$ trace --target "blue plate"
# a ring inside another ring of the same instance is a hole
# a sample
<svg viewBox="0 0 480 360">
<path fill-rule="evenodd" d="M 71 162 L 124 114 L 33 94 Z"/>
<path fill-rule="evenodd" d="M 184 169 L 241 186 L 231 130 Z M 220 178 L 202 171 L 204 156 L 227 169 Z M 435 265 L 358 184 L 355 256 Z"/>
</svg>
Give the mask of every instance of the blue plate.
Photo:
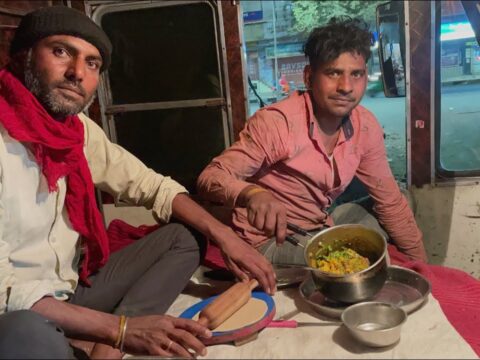
<svg viewBox="0 0 480 360">
<path fill-rule="evenodd" d="M 275 304 L 273 298 L 269 295 L 264 292 L 252 292 L 252 297 L 261 300 L 265 302 L 267 306 L 267 310 L 263 316 L 256 324 L 261 322 L 267 317 L 273 317 L 272 312 L 276 311 L 275 310 Z M 179 317 L 182 318 L 191 319 L 218 296 L 214 296 L 203 300 L 195 304 L 183 312 Z M 235 332 L 239 331 L 246 328 L 251 327 L 255 324 L 251 324 L 245 327 L 229 331 L 217 332 L 213 332 L 213 336 L 221 336 Z"/>
</svg>

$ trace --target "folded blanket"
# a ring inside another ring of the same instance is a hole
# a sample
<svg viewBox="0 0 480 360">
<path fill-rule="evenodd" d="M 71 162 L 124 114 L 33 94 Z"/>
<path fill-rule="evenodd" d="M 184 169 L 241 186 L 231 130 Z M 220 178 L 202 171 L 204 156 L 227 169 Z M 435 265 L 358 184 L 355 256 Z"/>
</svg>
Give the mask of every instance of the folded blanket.
<svg viewBox="0 0 480 360">
<path fill-rule="evenodd" d="M 142 225 L 138 227 L 135 227 L 119 219 L 114 219 L 116 220 L 112 220 L 107 229 L 107 233 L 109 240 L 110 252 L 113 253 L 134 242 L 135 241 L 140 239 L 160 227 L 160 225 Z"/>
<path fill-rule="evenodd" d="M 433 295 L 439 303 L 444 313 L 451 324 L 480 357 L 480 280 L 476 279 L 463 271 L 442 266 L 432 265 L 410 260 L 407 256 L 399 252 L 395 246 L 389 245 L 388 250 L 392 264 L 401 266 L 418 272 L 430 281 Z M 110 249 L 112 253 L 141 238 L 159 227 L 159 225 L 134 227 L 120 220 L 113 220 L 110 224 L 107 231 L 110 242 Z M 213 244 L 209 242 L 205 259 L 202 264 L 213 269 L 225 268 L 225 264 L 221 255 L 220 249 Z"/>
</svg>

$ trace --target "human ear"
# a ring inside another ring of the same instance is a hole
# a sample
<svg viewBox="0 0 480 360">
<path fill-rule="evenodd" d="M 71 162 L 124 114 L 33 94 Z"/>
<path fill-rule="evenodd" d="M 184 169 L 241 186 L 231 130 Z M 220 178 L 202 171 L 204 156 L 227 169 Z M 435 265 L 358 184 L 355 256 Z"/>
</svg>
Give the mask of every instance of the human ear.
<svg viewBox="0 0 480 360">
<path fill-rule="evenodd" d="M 20 79 L 23 79 L 29 49 L 25 49 L 20 51 L 19 51 L 11 56 L 8 63 L 8 67 L 10 71 Z"/>
<path fill-rule="evenodd" d="M 304 68 L 304 72 L 303 74 L 305 87 L 308 89 L 310 89 L 312 84 L 312 70 L 310 65 L 306 65 Z"/>
</svg>

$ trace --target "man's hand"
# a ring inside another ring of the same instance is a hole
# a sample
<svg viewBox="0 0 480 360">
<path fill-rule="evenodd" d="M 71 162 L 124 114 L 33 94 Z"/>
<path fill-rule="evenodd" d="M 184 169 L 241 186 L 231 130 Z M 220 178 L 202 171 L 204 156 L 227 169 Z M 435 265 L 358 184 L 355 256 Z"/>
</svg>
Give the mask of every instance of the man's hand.
<svg viewBox="0 0 480 360">
<path fill-rule="evenodd" d="M 249 186 L 240 195 L 247 210 L 248 222 L 257 229 L 261 231 L 267 236 L 275 236 L 277 244 L 283 244 L 287 233 L 287 223 L 286 208 L 280 201 L 275 198 L 271 192 L 262 188 Z"/>
<path fill-rule="evenodd" d="M 226 234 L 220 236 L 217 242 L 222 252 L 227 267 L 241 280 L 247 280 L 251 278 L 255 278 L 266 292 L 272 296 L 276 290 L 276 277 L 272 265 L 266 258 L 250 245 L 245 242 L 241 239 L 229 228 L 225 228 Z"/>
<path fill-rule="evenodd" d="M 191 358 L 197 355 L 206 353 L 206 348 L 199 338 L 209 338 L 212 334 L 207 328 L 192 320 L 182 319 L 164 315 L 130 317 L 128 321 L 124 338 L 123 350 L 130 354 L 143 355 L 172 356 L 184 358 Z M 112 348 L 117 340 L 119 329 L 119 317 L 114 315 L 94 310 L 55 299 L 51 297 L 44 297 L 35 303 L 31 310 L 36 312 L 53 321 L 64 330 L 66 335 L 71 338 L 96 342 L 95 349 L 97 345 L 110 347 L 102 349 L 96 354 L 98 358 L 110 358 L 110 356 L 120 356 L 119 351 Z"/>
<path fill-rule="evenodd" d="M 174 199 L 172 203 L 172 214 L 179 220 L 191 225 L 201 232 L 208 238 L 215 242 L 222 251 L 227 264 L 230 270 L 234 272 L 237 277 L 243 280 L 250 278 L 255 278 L 267 293 L 274 294 L 276 287 L 275 275 L 272 266 L 263 255 L 239 238 L 233 230 L 212 216 L 204 209 L 184 194 L 178 194 Z"/>
<path fill-rule="evenodd" d="M 207 338 L 213 336 L 207 328 L 192 320 L 176 318 L 166 315 L 153 315 L 151 316 L 145 316 L 129 318 L 124 341 L 124 350 L 128 353 L 142 355 L 172 356 L 184 358 L 192 358 L 198 355 L 206 356 L 206 346 L 198 339 L 202 337 Z"/>
</svg>

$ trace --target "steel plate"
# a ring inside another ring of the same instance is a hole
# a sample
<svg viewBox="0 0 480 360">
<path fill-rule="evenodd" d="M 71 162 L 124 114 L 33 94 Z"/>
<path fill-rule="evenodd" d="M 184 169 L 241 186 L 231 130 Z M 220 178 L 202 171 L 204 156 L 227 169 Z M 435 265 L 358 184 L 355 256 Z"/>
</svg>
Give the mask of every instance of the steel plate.
<svg viewBox="0 0 480 360">
<path fill-rule="evenodd" d="M 278 289 L 286 288 L 288 287 L 292 287 L 301 283 L 310 275 L 310 271 L 308 269 L 277 265 L 273 265 L 277 280 L 276 284 Z"/>
<path fill-rule="evenodd" d="M 389 303 L 400 307 L 408 313 L 410 313 L 419 308 L 426 300 L 431 290 L 430 282 L 417 272 L 397 266 L 391 266 L 387 268 L 387 280 L 382 288 L 370 301 L 376 301 Z M 343 311 L 348 305 L 330 300 L 321 294 L 316 288 L 312 278 L 309 275 L 302 283 L 299 288 L 300 295 L 314 310 L 323 315 L 339 319 Z"/>
</svg>

